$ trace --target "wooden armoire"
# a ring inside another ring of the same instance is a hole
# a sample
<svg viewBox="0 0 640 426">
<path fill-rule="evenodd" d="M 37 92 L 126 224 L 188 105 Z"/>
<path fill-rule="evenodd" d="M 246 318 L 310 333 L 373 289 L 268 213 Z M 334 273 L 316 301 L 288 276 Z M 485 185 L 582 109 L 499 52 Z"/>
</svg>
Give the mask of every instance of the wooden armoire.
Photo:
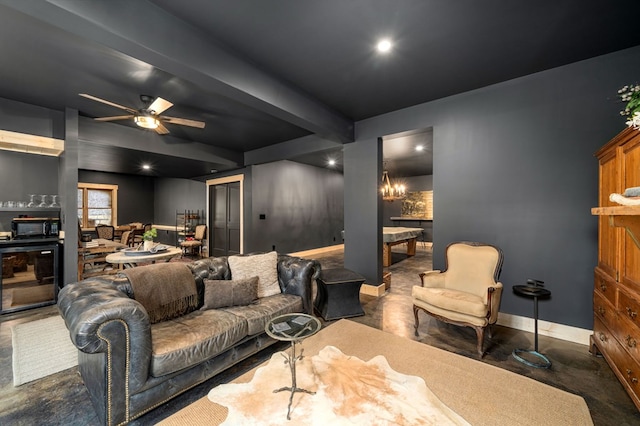
<svg viewBox="0 0 640 426">
<path fill-rule="evenodd" d="M 640 131 L 630 128 L 626 128 L 598 151 L 596 155 L 599 161 L 599 207 L 592 208 L 592 214 L 599 216 L 598 262 L 595 272 L 593 300 L 594 316 L 594 332 L 591 338 L 591 350 L 594 354 L 601 353 L 629 394 L 636 406 L 640 409 L 640 206 L 625 206 L 610 201 L 609 196 L 613 193 L 623 194 L 626 188 L 640 187 Z"/>
</svg>

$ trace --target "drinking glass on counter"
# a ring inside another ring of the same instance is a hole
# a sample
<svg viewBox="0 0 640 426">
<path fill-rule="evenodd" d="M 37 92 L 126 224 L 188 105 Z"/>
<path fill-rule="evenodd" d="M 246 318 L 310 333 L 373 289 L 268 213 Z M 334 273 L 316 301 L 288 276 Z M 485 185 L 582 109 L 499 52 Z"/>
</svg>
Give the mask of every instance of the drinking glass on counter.
<svg viewBox="0 0 640 426">
<path fill-rule="evenodd" d="M 49 206 L 46 201 L 46 199 L 47 195 L 43 194 L 41 196 L 40 194 L 41 200 L 41 201 L 38 207 L 47 207 Z"/>
</svg>

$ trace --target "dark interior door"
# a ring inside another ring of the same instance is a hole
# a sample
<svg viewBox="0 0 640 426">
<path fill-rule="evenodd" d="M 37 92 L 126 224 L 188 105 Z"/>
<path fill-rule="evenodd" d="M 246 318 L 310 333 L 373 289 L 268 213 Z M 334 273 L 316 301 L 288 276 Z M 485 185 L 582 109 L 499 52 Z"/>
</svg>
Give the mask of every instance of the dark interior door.
<svg viewBox="0 0 640 426">
<path fill-rule="evenodd" d="M 209 209 L 210 213 L 210 244 L 209 251 L 211 256 L 226 256 L 240 253 L 241 240 L 240 193 L 240 182 L 232 182 L 222 184 L 209 186 L 209 196 L 210 204 Z"/>
</svg>

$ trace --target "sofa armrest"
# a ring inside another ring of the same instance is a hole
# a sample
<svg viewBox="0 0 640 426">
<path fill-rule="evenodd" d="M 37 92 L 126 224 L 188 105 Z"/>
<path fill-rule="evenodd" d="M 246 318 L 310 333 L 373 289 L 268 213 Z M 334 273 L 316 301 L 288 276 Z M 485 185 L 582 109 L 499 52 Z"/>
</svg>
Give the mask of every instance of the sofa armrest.
<svg viewBox="0 0 640 426">
<path fill-rule="evenodd" d="M 60 290 L 57 307 L 70 333 L 71 340 L 80 351 L 90 354 L 104 353 L 113 365 L 128 365 L 129 388 L 132 392 L 140 388 L 148 379 L 151 354 L 151 336 L 149 318 L 147 313 L 140 303 L 130 297 L 126 292 L 128 281 L 122 274 L 115 276 L 101 276 L 66 285 Z M 114 359 L 118 357 L 125 357 L 129 359 Z"/>
<path fill-rule="evenodd" d="M 287 255 L 279 255 L 277 264 L 278 270 L 278 277 L 280 288 L 283 293 L 297 295 L 302 298 L 304 313 L 313 314 L 312 295 L 312 285 L 319 276 L 321 269 L 320 263 L 316 260 L 304 259 Z"/>
</svg>

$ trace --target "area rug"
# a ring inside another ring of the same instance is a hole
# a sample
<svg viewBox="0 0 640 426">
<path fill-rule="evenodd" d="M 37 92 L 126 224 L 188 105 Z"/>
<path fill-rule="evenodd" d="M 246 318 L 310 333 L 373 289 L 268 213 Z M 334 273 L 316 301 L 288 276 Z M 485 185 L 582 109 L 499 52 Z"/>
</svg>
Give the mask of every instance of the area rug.
<svg viewBox="0 0 640 426">
<path fill-rule="evenodd" d="M 21 288 L 16 288 L 12 290 L 12 299 L 11 306 L 15 306 L 45 302 L 54 300 L 54 284 L 43 285 Z"/>
<path fill-rule="evenodd" d="M 12 345 L 13 355 L 12 359 L 13 373 L 13 383 L 15 387 L 72 367 L 77 366 L 77 349 L 72 343 L 67 329 L 62 318 L 58 315 L 48 318 L 15 325 L 12 329 Z"/>
<path fill-rule="evenodd" d="M 291 400 L 290 421 L 296 424 L 304 423 L 317 426 L 332 425 L 370 425 L 383 424 L 406 425 L 469 425 L 466 421 L 443 404 L 427 387 L 424 380 L 420 377 L 401 374 L 391 369 L 383 356 L 379 355 L 366 362 L 356 357 L 346 355 L 333 346 L 326 346 L 316 355 L 300 359 L 296 364 L 296 386 L 313 392 L 313 394 L 298 392 L 292 396 L 290 391 L 277 392 L 273 390 L 291 386 L 291 376 L 288 362 L 283 362 L 284 352 L 275 353 L 267 364 L 257 370 L 251 382 L 224 384 L 213 388 L 208 395 L 209 400 L 227 407 L 229 411 L 223 426 L 242 425 L 280 426 L 287 420 L 288 401 Z"/>
<path fill-rule="evenodd" d="M 334 346 L 343 353 L 367 361 L 379 355 L 384 357 L 392 369 L 403 374 L 421 377 L 438 399 L 472 425 L 594 425 L 583 398 L 500 368 L 369 327 L 349 320 L 340 320 L 321 330 L 318 334 L 302 341 L 305 356 L 315 355 L 327 346 Z M 204 397 L 164 420 L 161 425 L 187 425 L 200 424 L 219 425 L 227 418 L 228 409 Z M 255 373 L 255 369 L 238 378 L 232 383 L 248 383 Z M 309 419 L 298 422 L 288 421 L 283 416 L 282 424 L 298 425 L 309 424 Z M 281 408 L 285 417 L 287 408 L 285 403 Z"/>
</svg>

